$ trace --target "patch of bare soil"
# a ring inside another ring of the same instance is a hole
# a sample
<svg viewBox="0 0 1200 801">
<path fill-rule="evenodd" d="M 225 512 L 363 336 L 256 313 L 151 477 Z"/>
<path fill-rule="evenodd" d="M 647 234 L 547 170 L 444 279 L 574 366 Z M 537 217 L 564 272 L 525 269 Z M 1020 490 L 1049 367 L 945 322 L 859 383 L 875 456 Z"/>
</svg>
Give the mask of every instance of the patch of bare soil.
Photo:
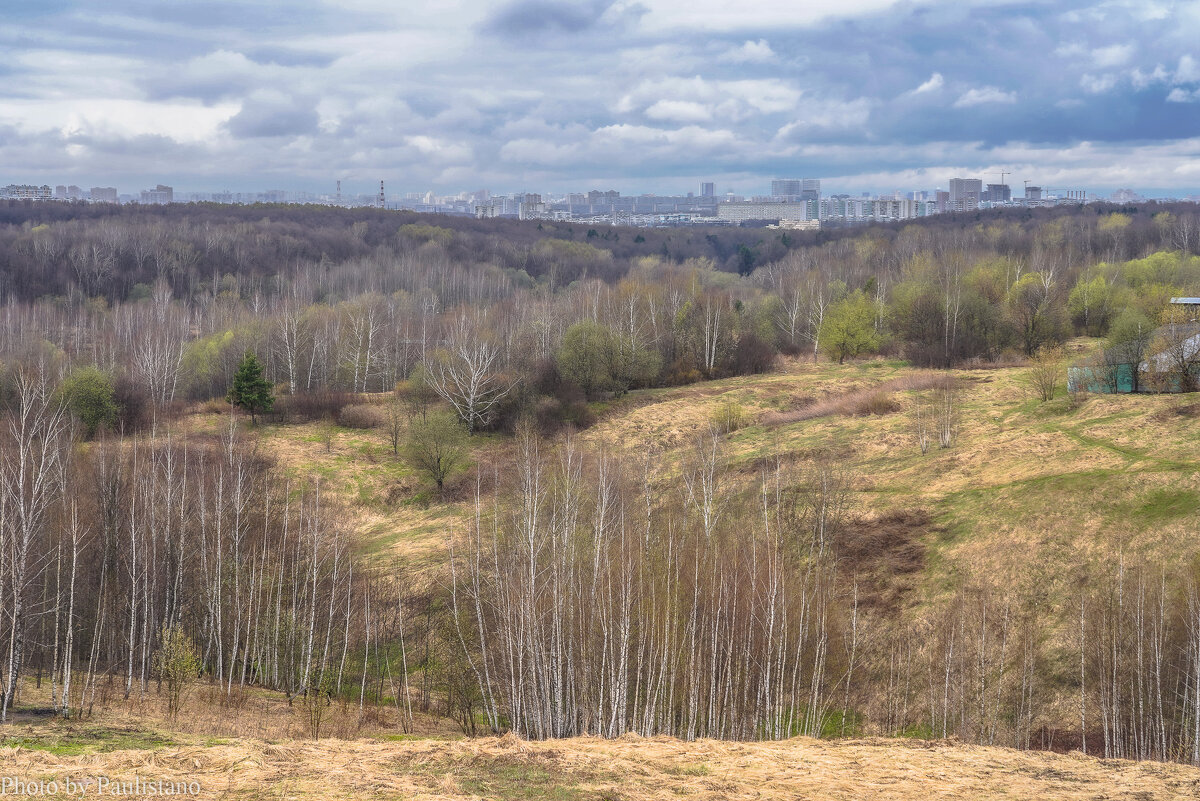
<svg viewBox="0 0 1200 801">
<path fill-rule="evenodd" d="M 855 576 L 859 584 L 859 600 L 862 605 L 888 610 L 899 609 L 906 594 L 914 587 L 925 564 L 926 535 L 937 529 L 929 511 L 896 509 L 871 517 L 858 516 L 852 518 L 836 534 L 833 545 L 839 568 L 847 576 Z"/>
</svg>

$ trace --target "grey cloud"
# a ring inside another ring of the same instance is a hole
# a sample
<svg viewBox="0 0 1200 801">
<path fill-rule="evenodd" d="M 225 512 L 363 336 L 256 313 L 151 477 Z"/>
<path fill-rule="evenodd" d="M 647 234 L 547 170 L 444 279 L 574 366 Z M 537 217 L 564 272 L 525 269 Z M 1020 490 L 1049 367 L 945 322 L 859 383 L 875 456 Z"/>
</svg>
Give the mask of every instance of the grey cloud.
<svg viewBox="0 0 1200 801">
<path fill-rule="evenodd" d="M 245 103 L 240 111 L 226 122 L 225 126 L 231 135 L 237 138 L 291 137 L 314 133 L 317 128 L 318 116 L 311 104 L 282 101 L 258 101 L 250 100 Z"/>
<path fill-rule="evenodd" d="M 690 29 L 685 11 L 672 31 L 641 25 L 644 9 L 631 0 L 506 0 L 498 8 L 479 0 L 461 0 L 452 18 L 427 5 L 365 0 L 343 6 L 321 0 L 297 0 L 285 9 L 263 0 L 163 4 L 160 0 L 112 0 L 100 14 L 92 4 L 54 0 L 54 4 L 26 4 L 7 18 L 0 45 L 8 51 L 0 124 L 10 125 L 0 141 L 5 163 L 55 165 L 64 172 L 136 170 L 136 153 L 181 175 L 210 175 L 216 164 L 250 188 L 272 176 L 403 175 L 404 188 L 425 188 L 450 176 L 469 185 L 491 180 L 495 189 L 568 188 L 600 175 L 624 190 L 668 188 L 675 177 L 739 175 L 737 189 L 758 192 L 774 173 L 922 176 L 944 164 L 992 166 L 1021 142 L 1032 159 L 1048 159 L 1095 141 L 1132 154 L 1194 137 L 1200 129 L 1200 101 L 1200 83 L 1194 43 L 1200 34 L 1200 16 L 1180 3 L 1148 16 L 1133 3 L 937 0 L 917 5 L 901 2 L 872 14 L 845 13 L 819 24 L 742 26 L 736 32 Z M 195 134 L 160 122 L 174 114 L 194 114 L 207 127 Z M 63 131 L 79 129 L 97 138 L 69 150 Z"/>
<path fill-rule="evenodd" d="M 274 46 L 255 46 L 245 49 L 245 55 L 254 62 L 264 65 L 273 65 L 285 67 L 312 67 L 321 68 L 328 67 L 336 58 L 336 54 L 325 52 L 320 52 L 292 47 Z"/>
<path fill-rule="evenodd" d="M 606 12 L 614 6 L 614 0 L 516 0 L 501 8 L 486 21 L 483 27 L 484 32 L 508 37 L 519 38 L 555 33 L 576 34 L 597 26 Z M 636 18 L 641 13 L 636 6 L 625 10 Z"/>
</svg>

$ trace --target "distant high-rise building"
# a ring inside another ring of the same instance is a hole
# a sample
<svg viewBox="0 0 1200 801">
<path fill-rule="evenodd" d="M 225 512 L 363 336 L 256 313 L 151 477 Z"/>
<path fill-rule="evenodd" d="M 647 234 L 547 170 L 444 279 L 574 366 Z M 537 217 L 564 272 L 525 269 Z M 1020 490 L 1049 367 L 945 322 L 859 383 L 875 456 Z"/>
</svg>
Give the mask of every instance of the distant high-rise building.
<svg viewBox="0 0 1200 801">
<path fill-rule="evenodd" d="M 56 185 L 54 193 L 54 197 L 57 199 L 67 199 L 67 185 Z"/>
<path fill-rule="evenodd" d="M 1026 186 L 1025 191 L 1025 200 L 1042 200 L 1042 188 L 1038 186 Z"/>
<path fill-rule="evenodd" d="M 1011 188 L 1006 184 L 988 184 L 984 193 L 983 200 L 987 202 L 998 203 L 1003 203 L 1011 201 Z"/>
<path fill-rule="evenodd" d="M 983 186 L 981 179 L 963 178 L 950 179 L 949 194 L 950 211 L 957 211 L 969 210 L 978 208 L 982 195 Z"/>
<path fill-rule="evenodd" d="M 38 186 L 34 185 L 9 185 L 0 190 L 0 197 L 14 199 L 49 200 L 53 198 L 51 186 L 47 185 Z"/>
<path fill-rule="evenodd" d="M 159 205 L 168 204 L 173 202 L 173 188 L 169 186 L 158 184 L 154 190 L 142 190 L 140 194 L 140 202 L 144 204 L 152 204 Z"/>
<path fill-rule="evenodd" d="M 97 202 L 118 203 L 118 190 L 114 187 L 92 187 L 90 190 L 90 197 L 93 202 Z"/>
<path fill-rule="evenodd" d="M 809 211 L 808 203 L 770 201 L 768 202 L 720 202 L 717 207 L 719 220 L 732 222 L 796 220 L 807 220 Z"/>
<path fill-rule="evenodd" d="M 701 197 L 715 197 L 715 182 L 701 182 L 699 188 Z"/>
<path fill-rule="evenodd" d="M 771 183 L 771 196 L 784 198 L 793 197 L 799 197 L 802 190 L 802 179 L 774 179 Z"/>
<path fill-rule="evenodd" d="M 518 211 L 518 218 L 522 220 L 537 219 L 544 217 L 546 213 L 546 204 L 544 203 L 541 195 L 537 193 L 525 193 L 519 202 Z"/>
<path fill-rule="evenodd" d="M 771 196 L 783 199 L 806 200 L 820 200 L 820 179 L 774 179 L 771 185 Z"/>
</svg>

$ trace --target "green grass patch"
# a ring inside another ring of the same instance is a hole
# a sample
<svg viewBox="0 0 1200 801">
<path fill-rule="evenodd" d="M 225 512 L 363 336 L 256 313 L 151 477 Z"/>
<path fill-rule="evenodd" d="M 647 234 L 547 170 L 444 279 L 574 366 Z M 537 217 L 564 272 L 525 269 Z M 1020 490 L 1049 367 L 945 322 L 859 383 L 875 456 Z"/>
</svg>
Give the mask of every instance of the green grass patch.
<svg viewBox="0 0 1200 801">
<path fill-rule="evenodd" d="M 705 763 L 689 764 L 676 764 L 668 763 L 663 766 L 663 772 L 669 775 L 684 776 L 705 776 L 710 775 L 711 770 Z"/>
<path fill-rule="evenodd" d="M 447 775 L 453 778 L 460 788 L 470 794 L 499 801 L 577 801 L 612 798 L 617 796 L 597 792 L 594 787 L 585 787 L 584 782 L 616 782 L 618 777 L 607 773 L 558 770 L 552 762 L 532 756 L 510 755 L 497 755 L 451 760 L 440 760 L 430 763 L 414 762 L 403 764 L 403 770 L 439 778 Z"/>
<path fill-rule="evenodd" d="M 1128 504 L 1123 504 L 1120 508 L 1122 513 L 1128 515 L 1130 522 L 1141 526 L 1152 525 L 1182 518 L 1193 517 L 1200 513 L 1200 494 L 1193 491 L 1170 488 L 1161 488 L 1150 492 Z"/>
<path fill-rule="evenodd" d="M 545 799 L 549 801 L 575 801 L 589 797 L 578 784 L 538 766 L 519 763 L 493 766 L 490 770 L 459 779 L 460 786 L 468 792 L 491 799 Z"/>
<path fill-rule="evenodd" d="M 177 744 L 173 739 L 154 732 L 131 729 L 118 729 L 100 726 L 79 728 L 71 727 L 48 726 L 36 734 L 27 734 L 17 737 L 0 736 L 0 746 L 14 746 L 32 750 L 40 750 L 59 756 L 72 756 L 93 753 L 105 753 L 121 750 L 153 750 Z"/>
</svg>

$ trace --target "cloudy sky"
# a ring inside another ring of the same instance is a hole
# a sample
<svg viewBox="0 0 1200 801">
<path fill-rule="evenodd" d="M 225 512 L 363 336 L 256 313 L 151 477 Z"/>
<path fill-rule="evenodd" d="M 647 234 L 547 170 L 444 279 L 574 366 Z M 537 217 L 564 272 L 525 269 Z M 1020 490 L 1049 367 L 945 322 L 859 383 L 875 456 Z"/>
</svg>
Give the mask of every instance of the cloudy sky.
<svg viewBox="0 0 1200 801">
<path fill-rule="evenodd" d="M 127 192 L 161 181 L 185 190 L 285 188 L 329 192 L 340 177 L 348 190 L 368 191 L 382 177 L 391 191 L 620 189 L 624 193 L 694 191 L 699 180 L 716 180 L 719 192 L 766 193 L 771 177 L 821 177 L 826 192 L 944 187 L 958 173 L 996 180 L 1003 169 L 1017 188 L 1025 178 L 1049 188 L 1136 189 L 1180 195 L 1200 191 L 1200 2 L 984 0 L 440 0 L 292 0 L 287 4 L 262 0 L 5 1 L 0 46 L 0 182 L 115 184 Z"/>
</svg>

